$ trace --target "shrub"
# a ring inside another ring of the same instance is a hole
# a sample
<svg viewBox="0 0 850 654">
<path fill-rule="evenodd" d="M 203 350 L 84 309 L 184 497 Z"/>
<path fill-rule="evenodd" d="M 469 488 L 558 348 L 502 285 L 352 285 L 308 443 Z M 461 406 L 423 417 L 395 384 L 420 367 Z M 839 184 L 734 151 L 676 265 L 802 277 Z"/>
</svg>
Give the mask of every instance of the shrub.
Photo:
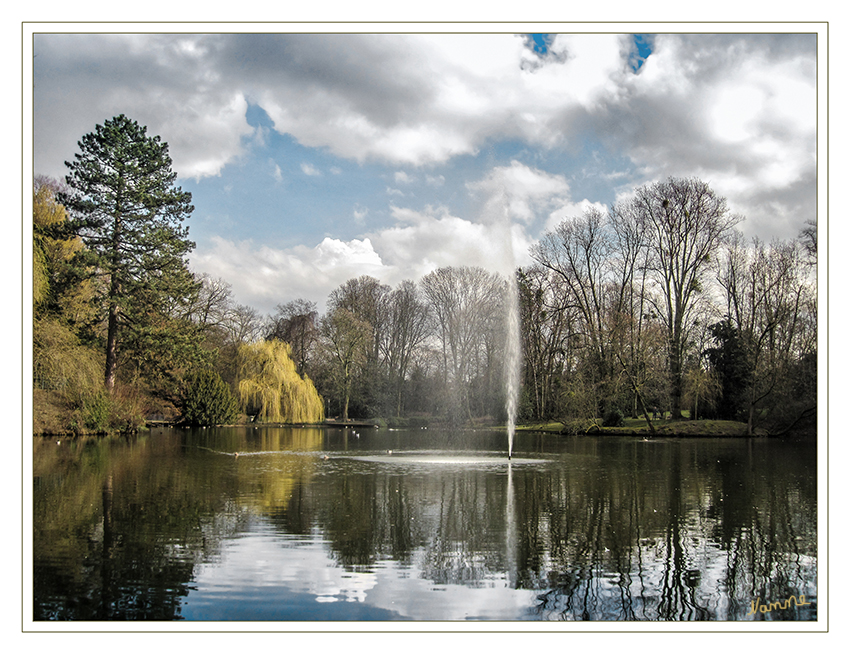
<svg viewBox="0 0 850 654">
<path fill-rule="evenodd" d="M 229 387 L 215 371 L 204 369 L 191 374 L 186 381 L 181 401 L 182 417 L 183 422 L 196 426 L 209 426 L 233 422 L 236 418 L 238 410 L 237 402 L 233 396 Z"/>
<path fill-rule="evenodd" d="M 611 407 L 606 413 L 603 420 L 603 427 L 620 427 L 624 425 L 624 414 L 618 407 Z"/>
<path fill-rule="evenodd" d="M 111 405 L 109 395 L 104 391 L 91 394 L 82 404 L 80 408 L 80 413 L 83 427 L 87 432 L 104 433 L 108 431 L 110 425 L 111 409 Z"/>
</svg>

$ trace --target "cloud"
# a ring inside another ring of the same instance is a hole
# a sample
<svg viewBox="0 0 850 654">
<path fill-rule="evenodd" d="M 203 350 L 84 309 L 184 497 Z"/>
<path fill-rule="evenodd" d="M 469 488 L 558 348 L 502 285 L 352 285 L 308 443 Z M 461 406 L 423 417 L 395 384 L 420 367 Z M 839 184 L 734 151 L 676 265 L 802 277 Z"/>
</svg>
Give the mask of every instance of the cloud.
<svg viewBox="0 0 850 654">
<path fill-rule="evenodd" d="M 51 34 L 34 36 L 34 107 L 39 116 L 34 134 L 35 163 L 39 172 L 58 177 L 64 175 L 63 161 L 72 159 L 79 138 L 112 117 L 124 113 L 148 128 L 148 134 L 159 135 L 169 144 L 174 166 L 181 176 L 197 178 L 218 175 L 224 166 L 244 154 L 246 144 L 255 131 L 245 120 L 247 102 L 240 85 L 220 83 L 218 72 L 210 68 L 205 56 L 204 37 L 190 35 Z"/>
<path fill-rule="evenodd" d="M 569 197 L 569 185 L 565 178 L 559 175 L 554 175 L 532 168 L 515 160 L 508 166 L 496 167 L 482 180 L 466 184 L 468 190 L 484 198 L 482 219 L 486 221 L 519 220 L 525 223 L 531 223 L 540 211 L 550 209 L 555 205 L 565 202 Z"/>
<path fill-rule="evenodd" d="M 428 207 L 424 212 L 406 208 L 392 207 L 392 213 L 397 222 L 393 226 L 370 233 L 359 239 L 343 240 L 327 237 L 313 247 L 299 246 L 278 249 L 249 240 L 234 241 L 214 236 L 211 247 L 191 255 L 191 265 L 198 272 L 207 272 L 228 280 L 240 302 L 268 313 L 279 303 L 303 297 L 316 302 L 322 308 L 331 291 L 349 279 L 362 275 L 371 275 L 392 286 L 406 279 L 417 280 L 435 269 L 445 266 L 479 266 L 504 275 L 510 274 L 517 266 L 531 263 L 527 253 L 532 241 L 520 225 L 488 224 L 467 220 L 453 215 L 444 207 Z"/>
<path fill-rule="evenodd" d="M 196 251 L 189 259 L 195 272 L 207 272 L 228 281 L 240 303 L 247 304 L 269 314 L 278 303 L 299 298 L 313 299 L 322 306 L 331 291 L 350 278 L 365 274 L 381 277 L 386 267 L 368 238 L 344 241 L 327 237 L 314 247 L 298 246 L 286 249 L 278 249 L 246 240 L 236 242 L 219 237 L 213 237 L 211 247 L 202 252 Z"/>
<path fill-rule="evenodd" d="M 748 233 L 796 235 L 776 219 L 776 203 L 764 199 L 782 197 L 783 212 L 796 211 L 798 225 L 815 216 L 814 188 L 812 184 L 816 169 L 816 56 L 814 35 L 657 35 L 654 40 L 654 50 L 636 75 L 621 76 L 617 94 L 610 96 L 605 107 L 582 118 L 587 127 L 600 136 L 610 148 L 621 148 L 638 167 L 638 179 L 625 180 L 632 186 L 670 176 L 699 176 L 729 200 L 731 206 L 749 218 L 743 227 Z"/>
<path fill-rule="evenodd" d="M 283 176 L 282 171 L 280 167 L 277 163 L 272 160 L 269 160 L 273 167 L 273 171 L 272 176 L 275 181 L 279 183 L 283 181 Z"/>
<path fill-rule="evenodd" d="M 302 162 L 300 166 L 303 173 L 309 176 L 320 176 L 323 174 L 316 167 L 311 164 L 306 162 Z"/>
<path fill-rule="evenodd" d="M 291 134 L 304 146 L 326 149 L 343 158 L 419 165 L 442 162 L 461 154 L 474 154 L 491 138 L 521 138 L 537 143 L 553 143 L 560 137 L 550 130 L 550 118 L 568 106 L 589 102 L 608 85 L 607 77 L 620 65 L 618 37 L 558 37 L 552 47 L 564 56 L 549 58 L 531 72 L 520 65 L 531 56 L 522 38 L 511 34 L 451 35 L 318 35 L 303 34 L 89 35 L 44 35 L 36 37 L 36 105 L 43 111 L 74 117 L 73 131 L 46 123 L 38 150 L 57 140 L 53 153 L 74 148 L 67 135 L 77 137 L 120 109 L 132 113 L 171 143 L 179 174 L 192 177 L 218 174 L 222 166 L 244 153 L 245 139 L 255 132 L 244 120 L 248 97 L 268 113 L 277 132 Z"/>
<path fill-rule="evenodd" d="M 35 169 L 40 173 L 61 177 L 80 136 L 121 111 L 131 116 L 168 142 L 177 172 L 184 178 L 214 178 L 285 135 L 300 149 L 317 148 L 342 193 L 350 189 L 336 157 L 358 162 L 394 186 L 378 186 L 373 198 L 358 194 L 326 215 L 344 216 L 344 226 L 369 224 L 367 233 L 348 232 L 338 243 L 351 256 L 375 256 L 363 265 L 390 276 L 402 274 L 407 256 L 412 277 L 431 267 L 500 258 L 492 242 L 512 241 L 520 258 L 521 244 L 584 206 L 666 176 L 700 176 L 748 218 L 744 230 L 765 236 L 794 237 L 805 220 L 816 217 L 816 35 L 662 34 L 653 37 L 653 51 L 635 72 L 631 37 L 617 34 L 556 35 L 544 56 L 533 52 L 522 37 L 510 34 L 451 35 L 337 34 L 48 34 L 34 36 Z M 319 236 L 302 249 L 265 250 L 248 242 L 220 240 L 213 250 L 227 256 L 247 293 L 252 293 L 252 264 L 237 264 L 239 254 L 267 266 L 282 265 L 283 272 L 258 276 L 277 279 L 279 294 L 289 281 L 306 293 L 308 275 L 336 280 L 345 263 L 317 263 Z M 436 208 L 389 208 L 394 224 L 379 226 L 387 204 L 411 198 L 410 187 Z M 269 115 L 262 126 L 252 127 L 245 118 L 249 102 Z M 496 238 L 494 230 L 504 215 L 517 222 L 509 238 Z M 275 162 L 264 172 L 283 182 L 283 172 Z M 301 169 L 308 176 L 322 171 L 305 161 Z M 592 179 L 593 191 L 573 190 Z M 476 170 L 474 182 L 463 178 L 465 170 Z M 508 143 L 510 154 L 500 160 L 501 145 Z M 198 255 L 212 266 L 211 252 Z M 313 214 L 296 217 L 307 225 Z"/>
<path fill-rule="evenodd" d="M 767 217 L 743 198 L 757 198 L 753 186 L 783 190 L 811 177 L 814 165 L 816 55 L 814 35 L 662 34 L 653 38 L 653 50 L 636 75 L 630 62 L 634 48 L 628 36 L 611 34 L 555 35 L 544 57 L 533 53 L 522 37 L 509 34 L 448 35 L 272 34 L 52 34 L 35 36 L 35 108 L 39 118 L 35 137 L 36 169 L 48 175 L 63 176 L 62 161 L 72 158 L 77 138 L 120 111 L 133 116 L 169 143 L 177 172 L 184 177 L 214 176 L 266 136 L 246 122 L 247 97 L 267 111 L 276 132 L 290 134 L 302 145 L 325 149 L 342 158 L 419 166 L 444 162 L 459 155 L 474 155 L 490 141 L 515 139 L 539 147 L 578 147 L 589 135 L 624 153 L 635 165 L 639 178 L 629 184 L 676 175 L 699 175 L 734 194 L 742 187 L 741 203 L 761 226 Z"/>
<path fill-rule="evenodd" d="M 423 212 L 407 208 L 392 207 L 392 213 L 399 224 L 368 235 L 387 267 L 390 280 L 395 283 L 406 277 L 416 279 L 440 267 L 465 265 L 481 267 L 507 275 L 517 265 L 523 265 L 531 260 L 526 256 L 532 241 L 520 226 L 512 225 L 475 222 L 452 215 L 446 207 L 428 207 Z"/>
<path fill-rule="evenodd" d="M 569 202 L 559 207 L 550 213 L 545 224 L 546 231 L 552 231 L 562 222 L 566 219 L 580 216 L 589 209 L 594 208 L 604 214 L 609 210 L 604 204 L 597 202 L 592 202 L 585 199 L 579 202 Z"/>
<path fill-rule="evenodd" d="M 354 207 L 353 213 L 354 221 L 357 225 L 361 225 L 365 224 L 365 219 L 369 212 L 368 208 L 360 207 L 359 205 Z"/>
</svg>

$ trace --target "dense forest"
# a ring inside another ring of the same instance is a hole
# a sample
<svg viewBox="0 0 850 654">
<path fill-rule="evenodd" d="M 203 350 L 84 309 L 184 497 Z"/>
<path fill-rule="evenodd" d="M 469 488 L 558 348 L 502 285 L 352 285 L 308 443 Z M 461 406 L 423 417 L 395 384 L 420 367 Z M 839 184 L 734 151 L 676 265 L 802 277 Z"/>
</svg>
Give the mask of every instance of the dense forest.
<svg viewBox="0 0 850 654">
<path fill-rule="evenodd" d="M 183 221 L 192 213 L 191 196 L 176 186 L 167 146 L 129 118 L 118 116 L 84 137 L 64 182 L 36 176 L 33 189 L 33 346 L 34 432 L 39 433 L 135 430 L 154 417 L 201 425 L 249 419 L 270 422 L 318 422 L 324 419 L 381 419 L 399 425 L 433 421 L 470 425 L 505 421 L 504 360 L 508 288 L 518 288 L 522 358 L 519 421 L 578 425 L 660 413 L 676 418 L 715 418 L 745 422 L 750 435 L 760 428 L 776 434 L 815 417 L 817 397 L 816 225 L 808 223 L 795 241 L 746 240 L 737 229 L 743 218 L 730 213 L 725 200 L 698 178 L 672 178 L 645 185 L 604 213 L 594 209 L 566 219 L 531 248 L 533 265 L 516 270 L 516 283 L 476 267 L 444 267 L 393 288 L 368 275 L 350 279 L 330 293 L 323 315 L 309 298 L 280 303 L 271 316 L 237 303 L 226 280 L 193 273 L 186 259 L 194 247 Z"/>
</svg>

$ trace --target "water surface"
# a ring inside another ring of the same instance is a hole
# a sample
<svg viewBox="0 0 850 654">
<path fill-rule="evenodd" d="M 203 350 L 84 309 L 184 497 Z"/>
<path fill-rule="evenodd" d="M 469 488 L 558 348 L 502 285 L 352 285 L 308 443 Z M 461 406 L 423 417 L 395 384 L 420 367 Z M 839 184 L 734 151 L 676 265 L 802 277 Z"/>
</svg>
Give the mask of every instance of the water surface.
<svg viewBox="0 0 850 654">
<path fill-rule="evenodd" d="M 197 430 L 160 429 L 135 438 L 34 439 L 34 620 L 379 620 L 637 620 L 813 620 L 817 619 L 816 455 L 814 445 L 789 441 L 709 439 L 644 441 L 632 438 L 570 437 L 518 434 L 509 462 L 505 433 L 247 427 Z M 802 605 L 786 602 L 792 594 Z"/>
</svg>

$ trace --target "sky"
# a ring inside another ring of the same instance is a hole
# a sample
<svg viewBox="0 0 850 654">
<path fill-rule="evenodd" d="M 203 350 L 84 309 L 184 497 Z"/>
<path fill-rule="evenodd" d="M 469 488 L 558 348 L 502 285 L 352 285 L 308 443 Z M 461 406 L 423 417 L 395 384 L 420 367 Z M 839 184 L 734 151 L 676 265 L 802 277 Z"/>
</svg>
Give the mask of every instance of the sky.
<svg viewBox="0 0 850 654">
<path fill-rule="evenodd" d="M 531 261 L 527 252 L 545 231 L 592 205 L 604 210 L 642 185 L 673 176 L 703 178 L 742 217 L 741 232 L 766 240 L 796 238 L 806 221 L 817 218 L 817 36 L 812 33 L 745 33 L 729 25 L 729 33 L 448 33 L 442 34 L 148 33 L 35 33 L 33 37 L 33 172 L 62 178 L 82 136 L 115 115 L 125 113 L 168 143 L 179 185 L 192 193 L 195 210 L 186 223 L 196 247 L 189 259 L 193 270 L 230 283 L 235 301 L 268 315 L 278 304 L 302 297 L 324 307 L 329 292 L 349 279 L 366 273 L 391 286 L 447 265 L 478 265 L 504 274 Z"/>
</svg>

